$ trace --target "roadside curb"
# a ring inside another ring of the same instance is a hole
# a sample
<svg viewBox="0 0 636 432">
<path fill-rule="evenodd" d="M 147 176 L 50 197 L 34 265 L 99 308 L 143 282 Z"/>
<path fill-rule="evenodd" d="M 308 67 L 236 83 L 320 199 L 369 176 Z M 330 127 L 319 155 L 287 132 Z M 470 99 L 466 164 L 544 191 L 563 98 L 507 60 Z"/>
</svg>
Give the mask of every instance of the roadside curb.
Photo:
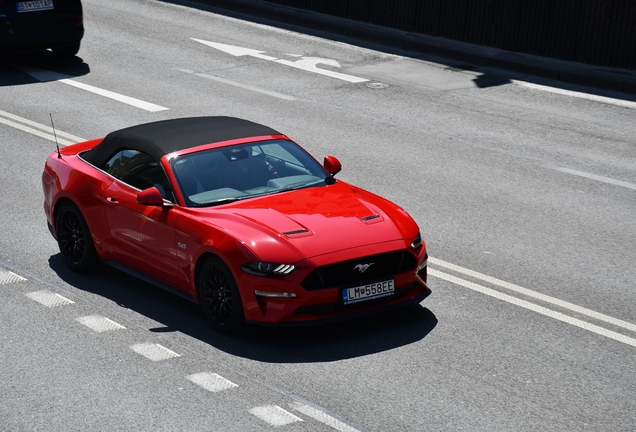
<svg viewBox="0 0 636 432">
<path fill-rule="evenodd" d="M 389 47 L 418 58 L 417 54 L 438 56 L 479 67 L 489 67 L 498 68 L 577 85 L 588 86 L 636 95 L 636 70 L 617 69 L 590 65 L 513 52 L 431 36 L 410 33 L 383 27 L 330 16 L 309 11 L 270 3 L 259 0 L 192 0 L 186 3 L 197 3 L 232 12 L 239 17 L 257 17 L 262 20 L 272 21 L 307 30 L 316 35 L 326 34 L 339 36 L 365 46 L 371 45 Z"/>
</svg>

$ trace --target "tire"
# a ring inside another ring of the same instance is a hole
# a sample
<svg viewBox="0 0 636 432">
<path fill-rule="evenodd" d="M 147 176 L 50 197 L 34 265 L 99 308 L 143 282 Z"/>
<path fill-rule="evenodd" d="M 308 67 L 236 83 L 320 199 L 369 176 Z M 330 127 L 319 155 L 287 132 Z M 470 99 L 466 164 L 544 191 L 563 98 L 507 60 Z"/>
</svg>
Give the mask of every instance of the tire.
<svg viewBox="0 0 636 432">
<path fill-rule="evenodd" d="M 70 43 L 62 45 L 58 45 L 51 48 L 52 52 L 57 56 L 63 58 L 71 58 L 75 56 L 79 52 L 80 46 L 80 42 L 73 42 L 75 43 Z"/>
<path fill-rule="evenodd" d="M 55 221 L 58 244 L 61 254 L 68 267 L 77 272 L 86 272 L 92 270 L 95 266 L 98 260 L 97 255 L 91 235 L 87 224 L 79 209 L 72 202 L 66 202 L 60 206 L 56 213 Z"/>
<path fill-rule="evenodd" d="M 198 277 L 197 290 L 200 303 L 206 316 L 215 330 L 222 333 L 234 333 L 240 330 L 244 324 L 244 316 L 243 305 L 237 285 L 230 270 L 220 258 L 214 256 L 206 259 L 201 268 Z"/>
</svg>

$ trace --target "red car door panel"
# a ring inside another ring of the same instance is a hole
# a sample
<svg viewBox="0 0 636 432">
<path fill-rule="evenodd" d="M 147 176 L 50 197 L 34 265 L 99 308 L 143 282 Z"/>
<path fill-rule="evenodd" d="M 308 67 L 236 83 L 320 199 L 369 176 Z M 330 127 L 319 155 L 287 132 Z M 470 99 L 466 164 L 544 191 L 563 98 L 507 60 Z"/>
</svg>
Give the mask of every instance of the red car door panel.
<svg viewBox="0 0 636 432">
<path fill-rule="evenodd" d="M 179 278 L 177 264 L 175 229 L 176 214 L 168 207 L 149 206 L 138 204 L 136 198 L 139 191 L 118 181 L 114 181 L 106 192 L 105 212 L 110 231 L 110 242 L 117 260 L 155 278 L 174 286 L 179 286 Z"/>
</svg>

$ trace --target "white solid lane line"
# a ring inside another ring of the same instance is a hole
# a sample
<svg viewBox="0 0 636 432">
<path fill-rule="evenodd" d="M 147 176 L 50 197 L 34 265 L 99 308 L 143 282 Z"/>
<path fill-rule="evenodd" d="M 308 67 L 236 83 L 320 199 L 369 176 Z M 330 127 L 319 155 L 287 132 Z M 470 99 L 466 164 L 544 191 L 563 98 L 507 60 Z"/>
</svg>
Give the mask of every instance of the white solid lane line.
<svg viewBox="0 0 636 432">
<path fill-rule="evenodd" d="M 458 266 L 436 258 L 429 257 L 429 263 L 443 267 L 492 284 L 523 295 L 534 298 L 561 308 L 570 310 L 576 313 L 626 329 L 631 331 L 636 332 L 636 325 L 619 319 L 584 308 L 574 304 L 521 287 L 481 273 Z"/>
<path fill-rule="evenodd" d="M 71 76 L 55 72 L 22 65 L 12 65 L 36 79 L 43 82 L 54 81 L 60 82 L 69 85 L 130 105 L 151 112 L 155 112 L 167 110 L 169 108 L 164 107 L 100 88 L 86 84 L 70 79 Z"/>
<path fill-rule="evenodd" d="M 636 184 L 618 180 L 611 178 L 589 173 L 579 171 L 561 167 L 553 168 L 558 171 L 578 176 L 585 178 L 594 180 L 606 183 L 631 189 L 636 190 Z"/>
<path fill-rule="evenodd" d="M 84 139 L 56 129 L 54 134 L 52 126 L 43 125 L 19 116 L 0 110 L 0 122 L 9 126 L 54 142 L 56 141 L 56 135 L 58 144 L 62 146 L 67 146 L 78 142 L 87 141 Z M 70 140 L 66 140 L 60 137 L 68 138 Z"/>
<path fill-rule="evenodd" d="M 494 290 L 433 269 L 429 268 L 427 274 L 456 284 L 507 302 L 530 310 L 535 312 L 580 328 L 597 334 L 629 345 L 636 347 L 636 339 L 606 329 L 552 310 L 512 296 L 504 294 Z"/>
<path fill-rule="evenodd" d="M 562 89 L 553 87 L 516 80 L 512 80 L 512 83 L 519 86 L 529 88 L 535 90 L 545 91 L 570 97 L 574 97 L 578 98 L 622 107 L 632 109 L 636 109 L 636 102 L 613 98 L 575 91 Z"/>
<path fill-rule="evenodd" d="M 0 123 L 7 125 L 39 137 L 55 142 L 56 140 L 53 134 L 48 134 L 38 130 L 34 129 L 0 117 Z M 67 146 L 73 144 L 73 142 L 64 140 L 59 138 L 57 141 L 61 146 Z"/>
</svg>

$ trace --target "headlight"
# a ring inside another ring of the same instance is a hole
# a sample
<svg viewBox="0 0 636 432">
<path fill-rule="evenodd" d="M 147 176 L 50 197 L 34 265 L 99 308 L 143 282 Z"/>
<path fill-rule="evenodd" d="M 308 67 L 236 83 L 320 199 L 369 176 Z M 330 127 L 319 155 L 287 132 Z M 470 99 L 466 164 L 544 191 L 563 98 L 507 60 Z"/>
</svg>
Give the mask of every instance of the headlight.
<svg viewBox="0 0 636 432">
<path fill-rule="evenodd" d="M 421 247 L 423 243 L 422 240 L 419 230 L 417 235 L 410 246 L 411 248 L 415 250 Z"/>
<path fill-rule="evenodd" d="M 241 266 L 242 270 L 247 273 L 258 276 L 281 275 L 287 275 L 295 270 L 295 266 L 288 264 L 283 264 L 260 262 L 250 262 Z"/>
</svg>

